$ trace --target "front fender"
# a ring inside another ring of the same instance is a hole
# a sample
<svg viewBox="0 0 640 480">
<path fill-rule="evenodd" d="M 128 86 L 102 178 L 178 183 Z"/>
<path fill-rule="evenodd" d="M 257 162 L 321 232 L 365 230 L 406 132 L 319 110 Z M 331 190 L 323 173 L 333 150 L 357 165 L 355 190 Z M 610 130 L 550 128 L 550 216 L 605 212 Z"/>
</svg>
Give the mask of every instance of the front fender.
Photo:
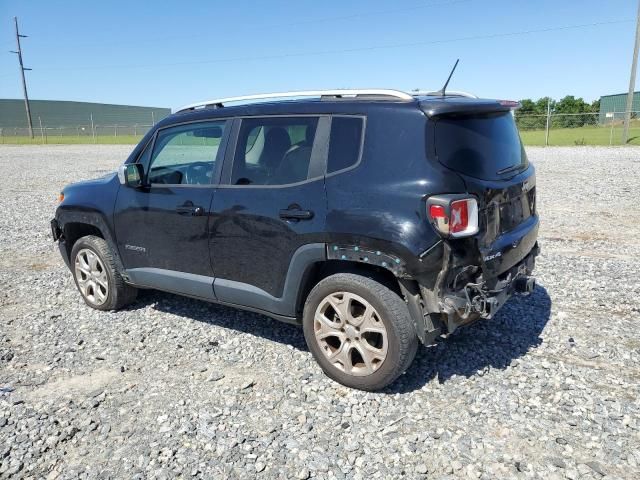
<svg viewBox="0 0 640 480">
<path fill-rule="evenodd" d="M 70 253 L 74 243 L 69 243 L 71 232 L 80 225 L 87 225 L 95 228 L 100 231 L 102 237 L 108 245 L 114 257 L 118 271 L 125 277 L 125 269 L 120 256 L 115 239 L 103 212 L 76 211 L 69 209 L 57 209 L 55 220 L 61 233 L 58 240 L 60 249 L 64 259 L 69 267 L 70 261 Z M 73 238 L 74 242 L 78 238 Z"/>
<path fill-rule="evenodd" d="M 69 185 L 63 190 L 64 198 L 55 213 L 55 221 L 60 232 L 59 241 L 61 245 L 61 250 L 66 249 L 67 257 L 66 262 L 71 251 L 72 242 L 78 238 L 73 238 L 74 229 L 82 231 L 82 226 L 88 226 L 98 230 L 102 237 L 106 241 L 115 257 L 116 265 L 120 272 L 124 273 L 124 267 L 117 246 L 113 224 L 113 210 L 120 185 L 116 174 L 112 173 L 102 178 Z"/>
</svg>

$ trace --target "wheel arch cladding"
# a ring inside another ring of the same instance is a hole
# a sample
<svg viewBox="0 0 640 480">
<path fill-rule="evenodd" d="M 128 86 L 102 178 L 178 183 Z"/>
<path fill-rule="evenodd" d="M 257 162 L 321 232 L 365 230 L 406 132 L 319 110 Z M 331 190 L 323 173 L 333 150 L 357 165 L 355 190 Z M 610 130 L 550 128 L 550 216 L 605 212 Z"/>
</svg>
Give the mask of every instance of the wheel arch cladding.
<svg viewBox="0 0 640 480">
<path fill-rule="evenodd" d="M 301 314 L 307 297 L 313 288 L 324 279 L 332 275 L 340 273 L 348 273 L 360 275 L 376 281 L 385 286 L 402 298 L 402 292 L 398 279 L 390 270 L 367 263 L 349 260 L 343 260 L 327 259 L 327 260 L 316 262 L 308 269 L 300 285 L 296 307 L 296 313 Z"/>
<path fill-rule="evenodd" d="M 77 222 L 69 222 L 63 225 L 63 233 L 67 248 L 71 249 L 77 240 L 82 237 L 89 235 L 97 236 L 104 239 L 102 232 L 98 227 L 92 224 Z"/>
<path fill-rule="evenodd" d="M 69 210 L 59 210 L 56 216 L 63 234 L 60 245 L 62 251 L 63 247 L 70 262 L 70 257 L 73 246 L 79 238 L 89 235 L 94 235 L 104 239 L 111 251 L 118 270 L 122 275 L 124 272 L 124 266 L 118 251 L 116 243 L 104 217 L 102 213 L 98 212 L 88 212 Z"/>
</svg>

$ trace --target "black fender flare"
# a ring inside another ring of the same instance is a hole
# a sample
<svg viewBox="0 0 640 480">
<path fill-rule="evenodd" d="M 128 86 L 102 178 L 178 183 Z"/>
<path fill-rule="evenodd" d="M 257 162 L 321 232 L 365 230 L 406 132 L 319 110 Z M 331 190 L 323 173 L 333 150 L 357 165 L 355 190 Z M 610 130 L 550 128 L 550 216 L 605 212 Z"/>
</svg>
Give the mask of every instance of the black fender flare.
<svg viewBox="0 0 640 480">
<path fill-rule="evenodd" d="M 74 210 L 59 208 L 54 219 L 58 222 L 58 226 L 62 232 L 62 236 L 60 239 L 60 248 L 65 247 L 67 251 L 66 261 L 71 251 L 72 245 L 67 245 L 64 235 L 66 226 L 70 224 L 82 224 L 89 225 L 98 229 L 111 250 L 119 273 L 127 280 L 125 269 L 117 247 L 117 244 L 106 219 L 104 214 L 99 211 Z"/>
</svg>

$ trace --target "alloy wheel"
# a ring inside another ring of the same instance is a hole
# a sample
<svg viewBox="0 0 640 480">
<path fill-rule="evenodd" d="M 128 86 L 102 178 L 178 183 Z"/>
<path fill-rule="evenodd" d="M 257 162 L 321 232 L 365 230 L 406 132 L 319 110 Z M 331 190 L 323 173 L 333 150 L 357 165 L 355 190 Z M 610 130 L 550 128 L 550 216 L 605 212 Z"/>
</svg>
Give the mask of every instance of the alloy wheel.
<svg viewBox="0 0 640 480">
<path fill-rule="evenodd" d="M 329 295 L 322 300 L 316 310 L 314 318 L 314 330 L 315 338 L 323 353 L 333 366 L 348 374 L 356 376 L 365 376 L 373 373 L 380 368 L 387 356 L 388 344 L 387 330 L 380 316 L 374 307 L 365 299 L 355 294 L 348 292 L 337 292 Z"/>
<path fill-rule="evenodd" d="M 93 304 L 97 305 L 101 305 L 105 303 L 108 297 L 109 287 L 107 272 L 101 260 L 96 253 L 89 249 L 81 249 L 77 254 L 75 260 L 75 274 L 77 283 L 80 291 L 84 298 Z"/>
</svg>

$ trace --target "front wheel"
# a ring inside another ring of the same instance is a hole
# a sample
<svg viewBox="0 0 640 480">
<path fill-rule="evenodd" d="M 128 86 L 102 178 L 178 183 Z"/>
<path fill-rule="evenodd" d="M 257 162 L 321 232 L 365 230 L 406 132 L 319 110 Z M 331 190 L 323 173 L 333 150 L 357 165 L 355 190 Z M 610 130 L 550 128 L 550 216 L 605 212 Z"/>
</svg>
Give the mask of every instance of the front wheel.
<svg viewBox="0 0 640 480">
<path fill-rule="evenodd" d="M 369 278 L 354 274 L 340 273 L 325 278 L 314 287 L 306 300 L 303 315 L 303 330 L 308 347 L 327 376 L 348 387 L 371 391 L 382 389 L 391 383 L 406 370 L 415 357 L 418 341 L 407 306 L 400 296 L 383 285 Z"/>
<path fill-rule="evenodd" d="M 100 310 L 116 310 L 134 301 L 137 294 L 137 289 L 126 284 L 117 270 L 113 255 L 105 240 L 99 237 L 90 235 L 80 238 L 74 245 L 71 253 L 72 271 L 76 285 L 86 304 L 93 308 Z"/>
</svg>

